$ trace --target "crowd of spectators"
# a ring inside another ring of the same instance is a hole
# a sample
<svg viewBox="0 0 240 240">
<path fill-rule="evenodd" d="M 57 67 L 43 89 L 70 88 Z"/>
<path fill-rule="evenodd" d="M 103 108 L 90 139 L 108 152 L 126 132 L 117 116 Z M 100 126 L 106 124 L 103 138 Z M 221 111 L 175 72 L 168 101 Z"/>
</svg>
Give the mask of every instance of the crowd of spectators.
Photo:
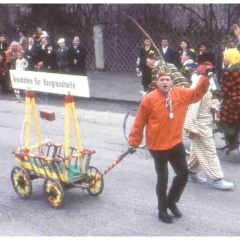
<svg viewBox="0 0 240 240">
<path fill-rule="evenodd" d="M 59 48 L 54 49 L 54 45 L 51 41 L 49 34 L 40 27 L 39 26 L 33 34 L 26 36 L 24 30 L 19 30 L 19 41 L 14 40 L 10 43 L 7 42 L 4 34 L 0 34 L 0 82 L 2 86 L 2 92 L 5 93 L 12 91 L 10 82 L 9 69 L 17 70 L 36 71 L 52 73 L 70 74 L 75 75 L 86 76 L 86 68 L 85 63 L 87 52 L 85 48 L 81 42 L 79 37 L 75 36 L 71 41 L 70 46 L 66 46 L 65 39 L 61 37 L 57 42 Z"/>
</svg>

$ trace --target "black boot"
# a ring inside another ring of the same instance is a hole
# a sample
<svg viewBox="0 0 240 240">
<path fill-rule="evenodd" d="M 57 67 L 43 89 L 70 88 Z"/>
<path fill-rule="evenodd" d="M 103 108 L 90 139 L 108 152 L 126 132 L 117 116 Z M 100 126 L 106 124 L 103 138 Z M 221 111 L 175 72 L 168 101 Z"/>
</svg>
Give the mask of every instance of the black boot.
<svg viewBox="0 0 240 240">
<path fill-rule="evenodd" d="M 182 217 L 182 213 L 181 212 L 178 208 L 175 202 L 169 202 L 168 201 L 167 206 L 171 211 L 174 216 L 178 218 L 181 218 Z"/>
<path fill-rule="evenodd" d="M 173 221 L 171 217 L 171 216 L 168 215 L 167 211 L 159 211 L 159 212 L 158 216 L 160 220 L 161 220 L 165 223 L 173 223 Z"/>
</svg>

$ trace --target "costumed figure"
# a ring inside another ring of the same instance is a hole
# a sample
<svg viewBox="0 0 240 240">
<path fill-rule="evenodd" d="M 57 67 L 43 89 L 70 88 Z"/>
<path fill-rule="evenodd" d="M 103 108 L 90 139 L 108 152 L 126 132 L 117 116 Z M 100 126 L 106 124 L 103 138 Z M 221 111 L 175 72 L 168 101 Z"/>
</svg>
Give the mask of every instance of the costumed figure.
<svg viewBox="0 0 240 240">
<path fill-rule="evenodd" d="M 189 138 L 191 139 L 190 156 L 187 162 L 189 171 L 189 176 L 188 180 L 190 181 L 202 183 L 207 181 L 207 179 L 198 175 L 201 170 L 204 170 L 206 174 L 209 178 L 213 180 L 213 187 L 219 189 L 228 189 L 233 187 L 233 183 L 227 181 L 223 179 L 223 173 L 217 153 L 213 138 L 214 118 L 211 109 L 217 105 L 219 105 L 215 102 L 219 100 L 212 98 L 212 90 L 216 90 L 216 87 L 212 78 L 210 78 L 211 83 L 207 92 L 201 100 L 196 103 L 190 105 L 188 109 L 184 125 L 184 129 L 189 132 Z M 193 75 L 194 80 L 190 88 L 195 88 L 200 78 L 202 73 L 206 71 L 207 67 L 214 67 L 210 62 L 205 62 L 197 68 L 195 73 Z"/>
<path fill-rule="evenodd" d="M 181 56 L 181 61 L 183 65 L 181 69 L 180 70 L 183 75 L 188 81 L 191 85 L 192 81 L 191 80 L 193 72 L 194 72 L 198 65 L 198 64 L 193 61 L 194 56 L 190 50 L 186 49 L 187 50 L 184 50 Z"/>
<path fill-rule="evenodd" d="M 239 141 L 238 143 L 238 139 L 240 120 L 240 55 L 239 51 L 235 48 L 231 48 L 223 52 L 224 57 L 224 61 L 227 68 L 224 72 L 221 80 L 220 81 L 220 86 L 221 90 L 215 93 L 215 96 L 223 100 L 219 113 L 220 122 L 216 125 L 220 131 L 225 133 L 225 137 L 229 145 L 229 150 L 232 150 L 238 147 Z"/>
</svg>

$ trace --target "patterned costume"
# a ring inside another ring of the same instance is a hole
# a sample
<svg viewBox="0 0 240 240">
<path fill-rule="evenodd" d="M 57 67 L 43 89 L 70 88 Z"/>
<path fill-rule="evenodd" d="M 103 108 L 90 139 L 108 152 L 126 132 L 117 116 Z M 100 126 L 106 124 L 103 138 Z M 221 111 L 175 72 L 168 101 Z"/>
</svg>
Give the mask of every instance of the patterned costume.
<svg viewBox="0 0 240 240">
<path fill-rule="evenodd" d="M 197 64 L 191 59 L 188 60 L 183 63 L 183 67 L 180 70 L 183 75 L 188 81 L 191 85 L 191 79 L 192 75 L 196 68 L 197 68 L 198 64 Z"/>
<path fill-rule="evenodd" d="M 220 164 L 219 159 L 217 155 L 212 133 L 214 125 L 213 117 L 211 112 L 211 108 L 213 104 L 212 95 L 209 89 L 208 91 L 200 101 L 189 106 L 189 107 L 185 121 L 184 127 L 187 131 L 198 134 L 198 136 L 191 140 L 190 155 L 188 162 L 188 168 L 190 172 L 195 173 L 200 172 L 202 168 L 210 178 L 214 180 L 223 178 L 223 173 Z M 194 88 L 197 83 L 198 79 L 191 85 L 191 88 Z M 199 76 L 195 75 L 197 79 Z"/>
<path fill-rule="evenodd" d="M 231 124 L 238 124 L 239 120 L 240 108 L 240 64 L 236 64 L 226 70 L 223 74 L 223 76 L 220 82 L 220 88 L 222 89 L 218 94 L 218 96 L 224 99 L 222 106 L 220 110 L 220 120 Z"/>
<path fill-rule="evenodd" d="M 166 64 L 169 69 L 170 72 L 173 76 L 173 87 L 176 87 L 189 88 L 190 86 L 189 82 L 187 80 L 182 74 L 176 67 L 174 64 L 166 63 L 168 64 Z M 159 70 L 161 70 L 161 63 L 160 61 L 156 61 L 152 70 L 152 81 L 149 87 L 151 92 L 153 90 L 156 88 L 156 80 L 158 79 L 157 75 L 158 75 Z"/>
</svg>

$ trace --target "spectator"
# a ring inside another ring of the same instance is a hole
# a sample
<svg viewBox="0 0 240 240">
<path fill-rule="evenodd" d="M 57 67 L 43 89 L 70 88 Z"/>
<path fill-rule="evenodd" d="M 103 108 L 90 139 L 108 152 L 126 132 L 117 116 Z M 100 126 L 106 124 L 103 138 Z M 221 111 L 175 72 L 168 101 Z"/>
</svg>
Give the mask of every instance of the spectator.
<svg viewBox="0 0 240 240">
<path fill-rule="evenodd" d="M 29 63 L 27 71 L 28 70 L 32 71 L 36 70 L 36 67 L 35 67 L 38 61 L 39 51 L 39 47 L 38 45 L 34 43 L 34 41 L 33 37 L 28 37 L 28 45 L 26 50 L 24 56 L 28 61 Z"/>
<path fill-rule="evenodd" d="M 18 52 L 17 55 L 16 66 L 16 70 L 25 71 L 25 70 L 28 66 L 28 62 L 24 57 L 23 59 L 23 54 L 22 52 Z"/>
<path fill-rule="evenodd" d="M 129 145 L 133 148 L 138 147 L 142 140 L 144 127 L 147 125 L 146 136 L 146 140 L 147 146 L 154 160 L 157 177 L 157 182 L 156 191 L 158 199 L 158 208 L 159 212 L 158 216 L 164 223 L 172 223 L 172 218 L 168 215 L 167 208 L 169 208 L 176 217 L 181 217 L 182 214 L 175 203 L 179 201 L 188 179 L 188 173 L 185 150 L 182 141 L 182 130 L 188 105 L 198 101 L 203 97 L 207 90 L 209 85 L 209 81 L 208 77 L 202 76 L 196 88 L 194 89 L 176 88 L 172 88 L 173 82 L 171 75 L 163 72 L 159 72 L 157 83 L 156 81 L 157 88 L 145 96 L 141 102 L 131 131 L 129 135 Z M 176 174 L 173 180 L 172 185 L 167 195 L 168 175 L 168 161 L 171 164 Z"/>
<path fill-rule="evenodd" d="M 69 58 L 68 51 L 69 51 L 68 47 L 65 46 L 65 40 L 64 38 L 60 38 L 58 41 L 59 47 L 56 54 L 58 69 L 59 69 L 59 73 L 65 73 L 65 74 L 69 72 Z"/>
<path fill-rule="evenodd" d="M 0 53 L 0 82 L 2 89 L 2 93 L 8 93 L 9 89 L 9 88 L 7 80 L 7 73 L 8 69 L 5 59 L 5 55 L 2 53 Z"/>
<path fill-rule="evenodd" d="M 213 102 L 211 90 L 216 90 L 214 89 L 210 89 L 211 85 L 210 85 L 209 89 L 202 99 L 196 103 L 190 105 L 186 116 L 184 128 L 189 132 L 189 136 L 191 140 L 190 154 L 190 158 L 188 160 L 189 177 L 188 180 L 195 182 L 205 182 L 208 180 L 206 178 L 202 177 L 197 174 L 203 169 L 209 178 L 213 180 L 213 187 L 219 189 L 229 189 L 233 187 L 233 183 L 227 181 L 223 179 L 223 174 L 218 156 L 217 155 L 216 149 L 213 138 L 213 131 L 214 121 L 212 113 L 210 110 L 213 106 Z M 212 65 L 209 61 L 201 65 L 196 69 L 196 73 L 200 74 L 205 71 L 208 66 L 212 67 Z M 200 76 L 195 75 L 195 80 L 191 87 L 194 88 L 198 82 Z"/>
<path fill-rule="evenodd" d="M 69 47 L 69 63 L 71 71 L 72 74 L 76 75 L 80 75 L 84 76 L 88 75 L 86 73 L 85 59 L 86 61 L 87 52 L 83 45 L 80 42 L 79 37 L 74 37 L 73 41 L 72 42 L 73 46 Z"/>
<path fill-rule="evenodd" d="M 142 83 L 143 89 L 146 93 L 148 90 L 148 86 L 151 82 L 151 67 L 150 69 L 148 65 L 147 67 L 147 58 L 150 52 L 153 53 L 155 53 L 155 51 L 153 47 L 152 48 L 151 43 L 149 39 L 145 39 L 144 42 L 144 46 L 140 49 L 140 53 L 139 58 L 140 58 L 139 69 L 141 71 L 142 77 Z"/>
<path fill-rule="evenodd" d="M 47 46 L 47 50 L 44 60 L 44 67 L 47 72 L 49 72 L 53 73 L 57 71 L 56 53 L 53 49 L 52 45 L 48 44 Z"/>
<path fill-rule="evenodd" d="M 5 36 L 2 34 L 0 34 L 0 53 L 1 53 L 5 54 L 5 50 L 6 52 L 7 50 L 9 46 L 9 45 L 6 41 Z"/>
<path fill-rule="evenodd" d="M 183 51 L 188 50 L 192 51 L 191 52 L 191 58 L 195 63 L 196 61 L 196 53 L 194 49 L 192 48 L 190 48 L 190 46 L 187 40 L 183 39 L 180 43 L 180 48 L 179 55 L 182 56 L 183 52 Z"/>
<path fill-rule="evenodd" d="M 166 62 L 168 63 L 172 63 L 173 64 L 179 69 L 181 68 L 181 63 L 180 56 L 177 50 L 176 50 L 169 46 L 169 41 L 167 37 L 163 37 L 161 40 L 161 48 L 159 49 L 161 54 Z"/>
<path fill-rule="evenodd" d="M 23 30 L 22 29 L 19 33 L 20 39 L 19 43 L 23 48 L 24 52 L 27 48 L 28 44 L 27 37 L 25 35 L 25 31 Z"/>
<path fill-rule="evenodd" d="M 40 43 L 42 37 L 44 37 L 48 40 L 49 40 L 49 36 L 47 32 L 42 30 L 42 29 L 41 27 L 37 27 L 37 29 L 34 34 L 33 37 L 36 43 Z"/>
<path fill-rule="evenodd" d="M 199 65 L 204 62 L 210 62 L 214 65 L 215 65 L 215 61 L 213 52 L 211 51 L 207 48 L 207 44 L 205 42 L 201 42 L 198 46 L 199 50 L 199 54 L 197 56 L 197 62 Z"/>
</svg>

